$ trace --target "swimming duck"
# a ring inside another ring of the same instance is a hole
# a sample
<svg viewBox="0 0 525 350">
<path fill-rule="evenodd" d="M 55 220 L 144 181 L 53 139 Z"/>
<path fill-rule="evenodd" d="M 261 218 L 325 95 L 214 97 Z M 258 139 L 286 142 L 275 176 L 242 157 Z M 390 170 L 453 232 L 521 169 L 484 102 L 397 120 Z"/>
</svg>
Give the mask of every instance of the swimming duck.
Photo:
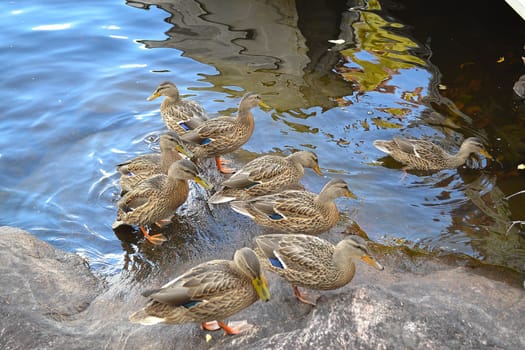
<svg viewBox="0 0 525 350">
<path fill-rule="evenodd" d="M 239 105 L 237 117 L 224 116 L 211 119 L 200 124 L 194 129 L 189 131 L 180 137 L 187 142 L 190 149 L 194 154 L 196 158 L 200 158 L 215 157 L 216 163 L 219 170 L 224 173 L 231 173 L 234 171 L 224 166 L 224 162 L 220 158 L 220 156 L 234 151 L 238 149 L 248 141 L 254 130 L 254 118 L 251 109 L 258 105 L 266 106 L 262 101 L 260 96 L 255 93 L 246 93 L 242 99 Z"/>
<path fill-rule="evenodd" d="M 228 179 L 222 182 L 222 189 L 209 198 L 208 202 L 212 204 L 224 203 L 234 200 L 246 200 L 257 196 L 275 193 L 290 187 L 299 183 L 304 174 L 304 167 L 312 168 L 317 174 L 323 175 L 319 168 L 317 155 L 313 152 L 309 151 L 299 151 L 285 157 L 274 155 L 267 155 L 256 158 L 248 163 L 234 174 Z"/>
<path fill-rule="evenodd" d="M 233 260 L 213 260 L 198 265 L 158 289 L 148 291 L 142 294 L 152 299 L 148 305 L 129 317 L 132 322 L 147 325 L 161 323 L 176 324 L 194 322 L 200 323 L 204 329 L 215 330 L 213 321 L 218 320 L 218 325 L 228 334 L 236 334 L 240 332 L 239 328 L 231 327 L 225 323 L 224 319 L 231 316 L 248 307 L 259 299 L 266 302 L 270 299 L 270 295 L 267 283 L 256 255 L 252 249 L 245 247 L 236 251 Z"/>
<path fill-rule="evenodd" d="M 186 201 L 189 193 L 189 186 L 187 180 L 193 180 L 205 188 L 211 188 L 207 181 L 201 178 L 198 174 L 197 167 L 189 160 L 184 159 L 174 162 L 170 167 L 167 174 L 158 174 L 144 180 L 139 183 L 122 197 L 117 203 L 118 210 L 117 219 L 111 227 L 115 228 L 123 224 L 132 225 L 138 225 L 147 240 L 152 243 L 158 245 L 163 243 L 166 239 L 163 234 L 150 235 L 144 226 L 149 225 L 170 217 L 176 210 L 181 205 Z"/>
<path fill-rule="evenodd" d="M 194 128 L 207 119 L 207 114 L 202 106 L 198 102 L 191 100 L 186 100 L 181 98 L 177 86 L 168 80 L 158 85 L 158 86 L 151 96 L 147 98 L 149 102 L 161 96 L 165 96 L 165 98 L 161 104 L 160 109 L 160 113 L 163 120 L 168 129 L 176 131 L 180 135 Z"/>
<path fill-rule="evenodd" d="M 452 169 L 463 165 L 471 154 L 476 153 L 480 153 L 491 159 L 493 158 L 486 152 L 480 139 L 475 137 L 471 137 L 464 140 L 458 152 L 453 155 L 448 153 L 441 147 L 431 142 L 424 140 L 395 137 L 392 141 L 382 140 L 373 141 L 373 145 L 380 150 L 388 154 L 396 160 L 406 165 L 404 169 L 409 170 L 413 169 L 418 170 L 425 170 L 429 171 L 434 170 Z"/>
<path fill-rule="evenodd" d="M 280 230 L 289 233 L 319 234 L 328 230 L 337 224 L 339 217 L 339 212 L 333 200 L 342 196 L 356 198 L 354 194 L 349 190 L 345 181 L 341 179 L 331 179 L 323 188 L 319 194 L 314 193 L 302 190 L 287 190 L 274 194 L 266 195 L 243 201 L 232 201 L 230 204 L 233 210 L 252 219 L 258 224 Z"/>
<path fill-rule="evenodd" d="M 343 239 L 335 245 L 316 236 L 300 234 L 272 234 L 256 236 L 256 253 L 260 258 L 264 269 L 274 272 L 292 284 L 295 296 L 301 301 L 315 306 L 318 296 L 312 296 L 300 292 L 298 286 L 314 290 L 331 290 L 339 288 L 347 284 L 353 279 L 356 268 L 353 259 L 360 259 L 378 270 L 383 270 L 383 266 L 377 262 L 371 254 L 366 241 L 360 236 L 352 235 Z"/>
<path fill-rule="evenodd" d="M 157 174 L 167 174 L 168 170 L 172 163 L 183 158 L 178 154 L 181 153 L 191 158 L 193 155 L 185 145 L 176 132 L 169 131 L 161 135 L 160 140 L 160 153 L 154 153 L 142 155 L 117 165 L 117 169 L 121 175 L 120 180 L 121 193 L 122 195 L 132 189 L 138 182 Z"/>
</svg>

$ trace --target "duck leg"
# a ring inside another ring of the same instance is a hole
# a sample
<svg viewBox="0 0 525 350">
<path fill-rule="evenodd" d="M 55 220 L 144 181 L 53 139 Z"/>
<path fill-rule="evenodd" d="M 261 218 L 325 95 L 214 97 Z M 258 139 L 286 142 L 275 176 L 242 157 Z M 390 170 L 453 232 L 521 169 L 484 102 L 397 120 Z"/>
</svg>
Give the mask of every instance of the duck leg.
<svg viewBox="0 0 525 350">
<path fill-rule="evenodd" d="M 235 172 L 235 169 L 227 167 L 226 164 L 230 163 L 230 162 L 226 160 L 219 157 L 215 157 L 215 161 L 218 169 L 221 173 L 226 174 L 231 174 Z"/>
<path fill-rule="evenodd" d="M 219 325 L 220 324 L 216 321 L 211 321 L 209 322 L 202 322 L 201 324 L 201 328 L 207 330 L 211 331 L 215 331 L 221 328 Z"/>
<path fill-rule="evenodd" d="M 301 293 L 298 288 L 297 286 L 293 286 L 294 294 L 298 300 L 306 304 L 313 305 L 311 306 L 316 306 L 316 302 L 319 297 L 319 295 L 311 294 L 309 294 L 305 292 Z"/>
<path fill-rule="evenodd" d="M 164 243 L 168 239 L 162 234 L 160 234 L 150 235 L 146 229 L 145 230 L 144 226 L 140 226 L 140 229 L 146 239 L 151 243 L 155 245 L 160 245 Z"/>
<path fill-rule="evenodd" d="M 251 328 L 253 326 L 250 324 L 246 321 L 240 321 L 230 322 L 230 324 L 227 324 L 221 321 L 218 321 L 218 325 L 228 334 L 233 335 L 241 333 Z"/>
</svg>

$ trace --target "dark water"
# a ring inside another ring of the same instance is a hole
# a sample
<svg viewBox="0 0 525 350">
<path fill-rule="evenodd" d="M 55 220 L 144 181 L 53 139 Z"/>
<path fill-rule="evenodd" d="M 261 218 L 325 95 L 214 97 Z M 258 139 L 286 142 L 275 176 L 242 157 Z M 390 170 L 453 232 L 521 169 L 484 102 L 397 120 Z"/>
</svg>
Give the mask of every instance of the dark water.
<svg viewBox="0 0 525 350">
<path fill-rule="evenodd" d="M 525 176 L 516 167 L 525 160 L 525 107 L 513 94 L 512 85 L 525 70 L 523 65 L 525 24 L 504 2 L 485 5 L 450 2 L 422 2 L 268 1 L 187 1 L 155 3 L 110 1 L 75 2 L 55 1 L 13 1 L 0 3 L 3 82 L 1 90 L 3 113 L 0 143 L 1 225 L 19 226 L 58 247 L 85 256 L 96 271 L 109 275 L 128 267 L 130 256 L 154 265 L 144 244 L 119 239 L 112 230 L 119 183 L 113 166 L 126 158 L 158 148 L 158 134 L 165 130 L 158 112 L 159 103 L 145 101 L 160 81 L 174 80 L 184 95 L 200 101 L 211 113 L 232 113 L 245 91 L 258 91 L 273 110 L 255 110 L 256 130 L 251 140 L 231 158 L 242 164 L 259 154 L 314 149 L 326 174 L 346 178 L 358 201 L 337 201 L 347 224 L 353 218 L 372 239 L 386 244 L 404 244 L 430 251 L 464 253 L 487 262 L 525 271 L 525 243 L 523 227 L 517 224 L 507 233 L 512 220 L 525 220 L 525 194 L 505 201 L 504 197 L 525 188 Z M 483 162 L 474 169 L 449 170 L 429 175 L 410 174 L 401 182 L 401 167 L 372 146 L 372 141 L 397 135 L 432 138 L 453 152 L 466 136 L 480 136 L 499 162 Z M 199 241 L 234 241 L 236 237 L 199 232 L 192 234 L 192 223 L 181 219 L 183 235 L 174 240 L 191 240 L 200 248 Z M 308 171 L 303 181 L 308 188 L 317 192 L 327 180 Z M 336 45 L 327 40 L 344 39 Z"/>
</svg>

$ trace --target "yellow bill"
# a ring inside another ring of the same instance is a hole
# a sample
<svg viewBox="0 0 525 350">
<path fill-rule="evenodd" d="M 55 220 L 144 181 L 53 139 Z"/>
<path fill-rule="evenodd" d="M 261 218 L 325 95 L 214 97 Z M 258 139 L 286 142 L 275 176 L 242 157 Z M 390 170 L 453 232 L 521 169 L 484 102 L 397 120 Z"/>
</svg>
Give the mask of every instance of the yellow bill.
<svg viewBox="0 0 525 350">
<path fill-rule="evenodd" d="M 323 174 L 320 169 L 318 165 L 315 165 L 313 169 L 318 175 L 323 175 Z"/>
<path fill-rule="evenodd" d="M 194 181 L 200 185 L 201 186 L 207 189 L 212 189 L 213 187 L 206 179 L 202 178 L 199 176 L 195 176 Z"/>
<path fill-rule="evenodd" d="M 260 277 L 258 277 L 252 280 L 252 283 L 259 297 L 262 301 L 266 302 L 270 300 L 270 294 L 265 276 L 261 273 Z"/>
<path fill-rule="evenodd" d="M 152 94 L 149 98 L 148 96 L 147 101 L 151 101 L 161 96 L 159 93 L 156 93 Z"/>
<path fill-rule="evenodd" d="M 369 255 L 365 255 L 361 257 L 361 261 L 362 260 L 371 266 L 379 270 L 383 270 L 385 268 L 380 264 L 378 263 L 376 259 Z"/>
</svg>

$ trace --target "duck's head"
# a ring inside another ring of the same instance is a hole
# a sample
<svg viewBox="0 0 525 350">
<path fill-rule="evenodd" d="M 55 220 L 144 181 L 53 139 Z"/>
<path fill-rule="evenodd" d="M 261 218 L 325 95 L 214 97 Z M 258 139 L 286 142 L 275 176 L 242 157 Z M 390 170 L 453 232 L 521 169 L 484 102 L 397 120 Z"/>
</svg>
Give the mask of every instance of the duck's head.
<svg viewBox="0 0 525 350">
<path fill-rule="evenodd" d="M 460 148 L 460 153 L 470 154 L 474 153 L 475 154 L 481 154 L 487 158 L 492 160 L 493 158 L 486 150 L 480 138 L 474 137 L 470 137 L 466 139 L 465 139 L 462 144 Z"/>
<path fill-rule="evenodd" d="M 183 159 L 175 162 L 171 165 L 168 171 L 168 176 L 184 180 L 192 180 L 207 189 L 211 189 L 212 185 L 208 181 L 203 178 L 199 176 L 197 167 L 192 161 L 187 159 Z"/>
<path fill-rule="evenodd" d="M 312 168 L 317 174 L 322 175 L 323 175 L 319 167 L 317 155 L 314 152 L 310 151 L 300 151 L 292 154 L 291 156 L 297 160 L 303 167 Z"/>
<path fill-rule="evenodd" d="M 162 83 L 158 85 L 158 86 L 151 96 L 146 99 L 149 101 L 151 101 L 161 96 L 166 96 L 171 98 L 178 99 L 179 97 L 179 91 L 175 84 L 171 82 L 167 81 L 166 81 Z"/>
<path fill-rule="evenodd" d="M 270 298 L 270 294 L 267 282 L 261 268 L 260 262 L 254 251 L 249 248 L 245 247 L 236 251 L 234 257 L 234 261 L 237 266 L 244 274 L 250 278 L 255 289 L 258 295 L 261 300 L 267 302 Z"/>
<path fill-rule="evenodd" d="M 177 133 L 173 131 L 169 131 L 161 135 L 160 140 L 160 146 L 161 150 L 174 150 L 184 155 L 189 158 L 193 158 L 193 153 L 191 152 Z"/>
<path fill-rule="evenodd" d="M 371 266 L 379 270 L 383 270 L 384 268 L 372 255 L 368 247 L 367 243 L 362 237 L 355 235 L 350 235 L 344 239 L 339 242 L 336 246 L 336 250 L 344 252 L 346 256 L 357 259 L 360 259 Z"/>
<path fill-rule="evenodd" d="M 330 199 L 334 199 L 342 196 L 357 199 L 357 197 L 350 191 L 346 182 L 342 179 L 334 178 L 325 185 L 321 191 L 320 196 Z"/>
<path fill-rule="evenodd" d="M 258 106 L 265 108 L 271 108 L 263 102 L 261 97 L 259 94 L 251 92 L 247 92 L 243 97 L 240 102 L 239 106 L 239 110 L 248 110 Z"/>
</svg>

